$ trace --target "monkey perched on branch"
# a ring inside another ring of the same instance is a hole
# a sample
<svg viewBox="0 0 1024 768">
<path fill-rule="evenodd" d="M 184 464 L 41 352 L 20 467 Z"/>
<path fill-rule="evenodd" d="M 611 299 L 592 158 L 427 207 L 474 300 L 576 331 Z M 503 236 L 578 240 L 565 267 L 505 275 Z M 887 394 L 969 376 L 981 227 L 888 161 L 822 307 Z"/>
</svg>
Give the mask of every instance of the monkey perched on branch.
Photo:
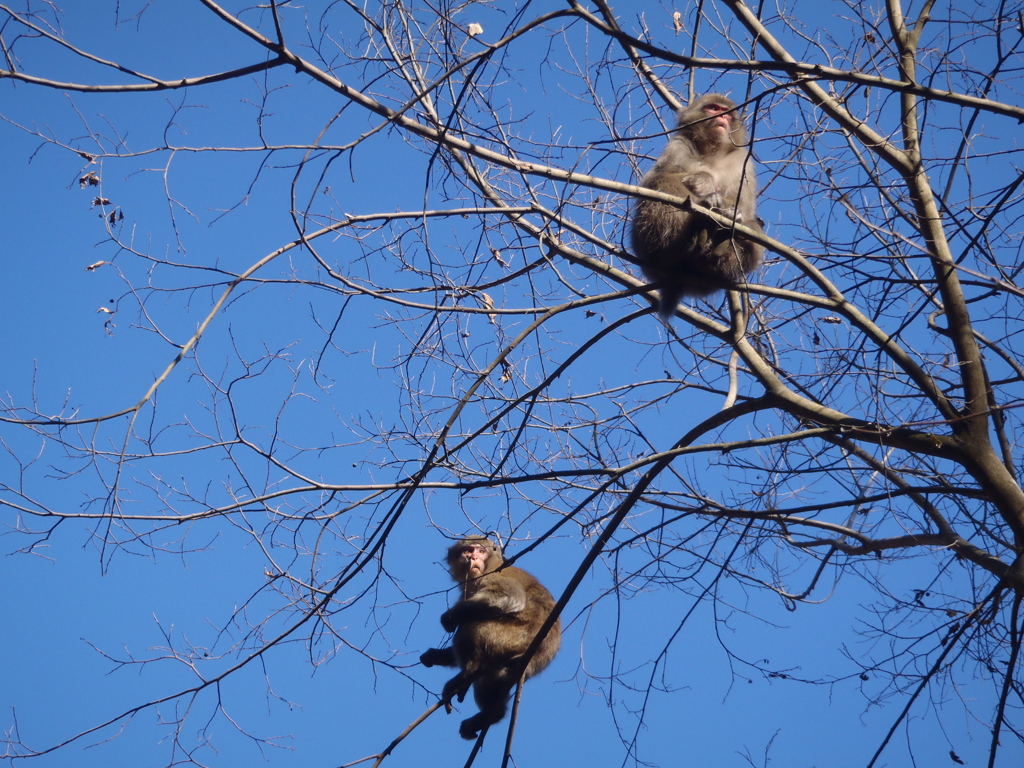
<svg viewBox="0 0 1024 768">
<path fill-rule="evenodd" d="M 755 214 L 756 181 L 746 133 L 733 101 L 719 94 L 706 94 L 678 113 L 678 128 L 652 169 L 640 180 L 640 186 L 680 197 L 713 209 L 760 233 L 762 224 Z M 637 199 L 632 215 L 632 248 L 645 276 L 662 287 L 659 314 L 664 319 L 672 314 L 682 296 L 701 297 L 743 281 L 761 262 L 763 248 L 700 214 L 668 203 Z"/>
<path fill-rule="evenodd" d="M 530 574 L 514 566 L 502 567 L 503 558 L 497 545 L 485 537 L 467 537 L 448 549 L 447 561 L 452 578 L 462 586 L 462 597 L 441 616 L 442 627 L 454 635 L 451 647 L 428 649 L 419 659 L 427 668 L 436 665 L 460 668 L 460 672 L 445 684 L 442 694 L 447 710 L 451 711 L 451 699 L 456 695 L 461 702 L 471 683 L 480 712 L 461 722 L 460 735 L 466 739 L 476 738 L 477 732 L 503 719 L 510 694 L 521 674 L 525 680 L 546 667 L 559 649 L 561 627 L 559 619 L 551 628 L 523 670 L 523 656 L 556 604 L 549 592 Z"/>
</svg>

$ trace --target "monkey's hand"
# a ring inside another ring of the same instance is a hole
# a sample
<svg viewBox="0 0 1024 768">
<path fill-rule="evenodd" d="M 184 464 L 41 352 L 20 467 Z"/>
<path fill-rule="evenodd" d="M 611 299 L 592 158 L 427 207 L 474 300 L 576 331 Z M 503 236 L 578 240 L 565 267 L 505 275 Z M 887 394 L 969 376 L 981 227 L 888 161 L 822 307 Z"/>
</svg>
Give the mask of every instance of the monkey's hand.
<svg viewBox="0 0 1024 768">
<path fill-rule="evenodd" d="M 681 181 L 690 192 L 695 202 L 712 207 L 721 199 L 714 176 L 703 171 L 685 175 Z"/>
<path fill-rule="evenodd" d="M 724 211 L 727 204 L 726 202 L 717 191 L 716 191 L 703 200 L 703 204 L 717 211 Z"/>
<path fill-rule="evenodd" d="M 740 224 L 747 224 L 747 218 L 735 199 L 723 198 L 716 193 L 714 202 L 708 204 L 716 212 L 722 214 Z"/>
<path fill-rule="evenodd" d="M 421 664 L 428 668 L 437 665 L 448 667 L 458 666 L 452 647 L 440 649 L 436 648 L 431 648 L 424 652 L 420 657 Z"/>
<path fill-rule="evenodd" d="M 440 620 L 443 628 L 448 632 L 453 632 L 457 629 L 461 622 L 458 616 L 454 613 L 452 609 L 449 609 L 441 615 Z"/>
<path fill-rule="evenodd" d="M 723 214 L 732 219 L 737 223 L 743 224 L 745 221 L 743 214 L 732 206 L 714 206 L 713 209 L 717 212 Z"/>
</svg>

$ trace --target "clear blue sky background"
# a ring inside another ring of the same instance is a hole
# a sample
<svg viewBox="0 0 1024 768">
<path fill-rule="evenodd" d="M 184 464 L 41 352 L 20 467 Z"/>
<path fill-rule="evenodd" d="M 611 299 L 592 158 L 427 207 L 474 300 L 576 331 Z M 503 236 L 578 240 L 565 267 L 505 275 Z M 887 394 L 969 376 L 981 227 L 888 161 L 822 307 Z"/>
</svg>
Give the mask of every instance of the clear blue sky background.
<svg viewBox="0 0 1024 768">
<path fill-rule="evenodd" d="M 45 543 L 26 554 L 15 511 L 3 509 L 0 566 L 4 625 L 0 635 L 0 724 L 35 749 L 51 746 L 128 709 L 195 683 L 183 668 L 162 664 L 121 668 L 107 657 L 152 656 L 151 648 L 186 643 L 211 646 L 236 607 L 264 582 L 264 561 L 246 534 L 230 526 L 196 528 L 188 555 L 150 552 L 142 543 L 114 553 L 97 545 L 105 523 L 61 525 Z M 869 594 L 851 579 L 823 604 L 788 612 L 779 604 L 738 605 L 728 622 L 716 624 L 706 603 L 675 642 L 667 674 L 672 691 L 652 693 L 637 756 L 661 766 L 741 766 L 766 764 L 795 768 L 863 766 L 897 712 L 868 707 L 854 680 L 829 687 L 755 676 L 725 655 L 715 632 L 752 657 L 760 652 L 799 679 L 850 673 L 840 646 L 860 642 L 851 615 Z M 113 255 L 90 197 L 77 183 L 87 164 L 73 153 L 48 146 L 9 122 L 2 122 L 0 140 L 5 180 L 0 186 L 3 254 L 3 395 L 18 404 L 38 397 L 41 409 L 95 415 L 132 405 L 176 354 L 172 344 L 133 326 L 131 314 L 117 313 L 113 335 L 105 332 L 99 306 L 117 307 L 127 289 L 112 268 L 86 273 L 84 266 Z M 414 666 L 420 652 L 445 637 L 437 621 L 449 583 L 439 564 L 446 542 L 419 516 L 397 530 L 388 551 L 393 575 L 429 597 L 419 615 L 407 605 L 385 632 L 410 676 L 375 671 L 356 654 L 345 650 L 316 668 L 300 641 L 278 648 L 228 681 L 220 692 L 226 709 L 241 727 L 260 737 L 280 737 L 281 748 L 264 751 L 268 765 L 311 768 L 341 765 L 382 749 L 432 702 L 421 686 L 438 692 L 447 672 Z M 693 599 L 669 590 L 585 612 L 605 582 L 590 578 L 568 608 L 562 652 L 547 672 L 527 686 L 514 751 L 519 766 L 618 766 L 633 722 L 615 722 L 604 696 L 620 692 L 591 684 L 582 690 L 577 672 L 606 673 L 617 610 L 624 625 L 649 627 L 650 655 L 662 647 Z M 291 168 L 269 168 L 243 208 L 218 221 L 217 210 L 243 199 L 256 169 L 253 159 L 183 153 L 172 161 L 174 193 L 199 219 L 175 209 L 188 251 L 178 252 L 169 225 L 170 214 L 159 171 L 167 156 L 105 166 L 105 190 L 135 223 L 142 247 L 196 264 L 247 265 L 294 236 L 286 216 Z M 123 127 L 127 145 L 136 150 L 153 142 L 177 104 L 205 105 L 183 111 L 173 142 L 253 144 L 256 88 L 229 85 L 189 93 L 107 96 L 72 94 L 3 81 L 0 85 L 0 114 L 64 141 L 86 134 L 83 123 Z M 138 25 L 113 30 L 113 4 L 69 5 L 63 28 L 68 39 L 97 53 L 163 77 L 193 76 L 261 59 L 259 51 L 194 3 L 156 2 Z M 163 765 L 169 752 L 159 714 L 193 706 L 191 736 L 206 718 L 219 754 L 205 752 L 199 761 L 216 766 L 260 764 L 262 755 L 227 723 L 209 694 L 142 710 L 120 735 L 107 730 L 29 764 L 80 768 Z M 267 287 L 280 303 L 267 313 L 260 290 L 242 297 L 219 319 L 209 344 L 224 344 L 236 328 L 246 355 L 294 342 L 295 359 L 315 359 L 321 344 L 306 310 L 276 311 L 291 299 Z M 422 173 L 402 185 L 367 185 L 366 178 L 400 173 L 402 153 L 381 142 L 355 156 L 358 185 L 346 183 L 349 167 L 336 171 L 354 212 L 418 208 L 423 194 Z M 954 708 L 950 720 L 910 718 L 918 766 L 947 765 L 951 747 L 971 765 L 980 765 L 989 732 Z M 461 765 L 470 747 L 456 736 L 459 715 L 436 714 L 398 747 L 385 766 Z M 269 130 L 310 142 L 338 104 L 323 104 L 323 91 L 291 78 L 294 87 L 275 100 Z M 355 363 L 334 406 L 342 415 L 380 413 L 394 402 L 388 373 Z M 29 474 L 50 507 L 82 510 L 92 469 L 81 460 L 81 476 L 58 481 L 44 467 L 63 460 L 49 443 Z M 183 339 L 209 309 L 219 289 L 180 299 L 153 297 L 153 310 Z M 565 540 L 520 563 L 558 592 L 570 576 L 582 552 Z M 42 56 L 22 62 L 34 75 L 89 81 L 91 71 L 68 58 Z M 894 593 L 919 586 L 911 573 L 889 563 L 879 576 Z M 222 468 L 182 460 L 176 471 L 200 484 L 217 479 Z M 393 342 L 386 329 L 352 328 L 348 341 L 366 351 L 379 339 Z M 22 430 L 1 427 L 0 436 L 22 457 L 37 443 Z M 187 382 L 173 379 L 161 404 L 195 401 Z M 493 730 L 478 765 L 496 765 L 505 730 Z M 16 484 L 20 465 L 0 451 L 0 482 Z M 355 449 L 331 455 L 339 468 L 362 457 Z M 822 2 L 819 29 L 843 4 Z M 621 2 L 615 8 L 625 16 L 655 5 Z M 900 745 L 885 765 L 906 765 Z M 559 95 L 537 93 L 536 111 Z M 330 427 L 310 423 L 311 443 Z M 268 403 L 249 403 L 266 420 Z M 352 642 L 365 634 L 365 627 L 352 627 Z"/>
</svg>

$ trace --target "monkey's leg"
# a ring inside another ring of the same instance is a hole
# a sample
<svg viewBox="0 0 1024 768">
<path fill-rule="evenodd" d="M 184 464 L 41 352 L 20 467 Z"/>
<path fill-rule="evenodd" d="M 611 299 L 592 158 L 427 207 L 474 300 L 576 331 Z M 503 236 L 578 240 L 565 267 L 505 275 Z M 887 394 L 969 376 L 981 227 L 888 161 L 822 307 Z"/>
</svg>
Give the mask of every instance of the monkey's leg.
<svg viewBox="0 0 1024 768">
<path fill-rule="evenodd" d="M 451 702 L 454 697 L 457 697 L 459 702 L 463 701 L 470 685 L 476 675 L 475 673 L 470 673 L 466 670 L 462 670 L 446 683 L 442 691 L 441 700 L 444 702 L 447 713 L 451 713 L 453 708 Z"/>
<path fill-rule="evenodd" d="M 511 687 L 504 675 L 487 675 L 477 680 L 474 684 L 474 697 L 480 709 L 478 713 L 463 721 L 460 727 L 460 735 L 467 740 L 475 739 L 479 731 L 486 727 L 498 722 L 505 716 Z"/>
</svg>

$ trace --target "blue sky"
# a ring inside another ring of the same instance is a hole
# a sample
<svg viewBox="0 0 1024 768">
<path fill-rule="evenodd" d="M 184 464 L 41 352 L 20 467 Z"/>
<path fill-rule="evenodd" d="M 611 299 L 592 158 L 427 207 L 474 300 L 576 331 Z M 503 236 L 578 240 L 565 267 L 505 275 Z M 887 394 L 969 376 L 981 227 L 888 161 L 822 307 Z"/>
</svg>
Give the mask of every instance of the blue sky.
<svg viewBox="0 0 1024 768">
<path fill-rule="evenodd" d="M 72 150 L 44 144 L 33 130 L 89 153 L 91 130 L 116 138 L 132 153 L 153 146 L 256 146 L 258 102 L 270 87 L 263 129 L 270 142 L 311 143 L 343 104 L 334 94 L 284 71 L 235 83 L 157 94 L 97 96 L 0 81 L 3 236 L 4 399 L 52 415 L 92 417 L 135 405 L 224 291 L 224 270 L 241 270 L 295 238 L 290 199 L 313 199 L 323 216 L 415 209 L 444 201 L 440 172 L 397 132 L 384 132 L 335 164 L 319 162 L 292 186 L 301 152 L 268 155 L 201 151 L 160 152 L 90 165 Z M 865 764 L 901 706 L 869 707 L 873 682 L 859 680 L 843 649 L 884 644 L 863 635 L 859 617 L 872 592 L 861 579 L 843 578 L 794 612 L 737 582 L 722 586 L 717 614 L 693 582 L 630 585 L 613 599 L 604 567 L 587 577 L 565 612 L 563 650 L 549 669 L 526 687 L 514 749 L 517 765 L 620 765 L 637 726 L 630 712 L 644 697 L 606 681 L 610 667 L 636 683 L 663 648 L 671 651 L 654 677 L 634 756 L 656 765 L 840 768 Z M 2 426 L 0 576 L 5 629 L 0 634 L 0 722 L 31 749 L 48 749 L 131 708 L 187 689 L 199 679 L 185 664 L 159 660 L 167 647 L 208 649 L 201 673 L 226 669 L 244 655 L 245 620 L 271 615 L 270 634 L 294 619 L 266 587 L 269 560 L 258 513 L 221 521 L 197 520 L 152 531 L 98 519 L 64 521 L 43 537 L 20 533 L 21 526 L 47 527 L 9 506 L 20 495 L 64 512 L 99 512 L 114 465 L 69 450 L 29 429 Z M 445 640 L 438 621 L 450 582 L 439 564 L 447 544 L 440 530 L 469 531 L 473 521 L 530 539 L 557 517 L 534 512 L 527 494 L 436 489 L 418 495 L 388 541 L 381 590 L 358 611 L 337 614 L 338 646 L 311 624 L 213 690 L 144 708 L 120 726 L 101 730 L 27 764 L 77 768 L 164 765 L 192 749 L 203 765 L 340 766 L 381 750 L 432 702 L 447 673 L 415 664 L 420 652 Z M 151 438 L 182 453 L 131 464 L 123 509 L 158 515 L 160 500 L 193 510 L 204 497 L 218 504 L 246 491 L 237 481 L 275 474 L 253 454 L 203 451 L 199 439 L 238 421 L 256 446 L 279 449 L 295 469 L 333 483 L 393 482 L 422 454 L 407 442 L 389 466 L 372 434 L 375 425 L 414 422 L 415 412 L 397 393 L 402 379 L 441 393 L 454 386 L 427 364 L 420 370 L 390 363 L 411 345 L 410 328 L 333 293 L 281 277 L 316 273 L 298 252 L 258 275 L 277 284 L 250 285 L 235 295 L 200 344 L 199 361 L 176 369 L 160 392 Z M 193 76 L 261 60 L 260 52 L 196 3 L 155 2 L 139 20 L 114 29 L 114 3 L 83 11 L 70 5 L 62 21 L 66 38 L 98 54 L 165 78 Z M 557 132 L 569 147 L 608 138 L 530 48 L 510 64 L 521 80 L 522 99 L 506 106 L 520 134 L 541 141 Z M 970 765 L 981 765 L 989 739 L 986 727 L 937 701 L 920 703 L 880 765 L 907 765 L 904 743 L 912 738 L 917 765 L 944 765 L 952 749 Z M 660 329 L 648 323 L 602 348 L 557 385 L 571 393 L 624 382 L 653 365 Z M 461 765 L 470 748 L 456 734 L 468 703 L 456 715 L 435 714 L 397 748 L 385 766 Z M 587 539 L 565 532 L 519 562 L 559 594 L 586 550 Z M 24 70 L 59 80 L 112 82 L 110 74 L 48 47 L 21 47 Z M 174 268 L 133 257 L 113 244 L 79 177 L 98 168 L 104 195 L 126 215 L 117 235 L 151 257 L 184 265 Z M 126 434 L 125 419 L 68 429 L 69 442 L 115 452 Z M 910 560 L 873 568 L 880 586 L 907 595 L 922 583 Z M 446 222 L 430 231 L 438 259 L 458 259 L 474 232 Z M 467 360 L 488 360 L 494 344 L 484 315 L 465 320 Z M 350 108 L 325 133 L 326 141 L 349 141 L 377 122 Z M 551 335 L 550 349 L 570 348 L 589 334 L 577 315 Z M 359 548 L 339 534 L 319 569 L 341 568 Z M 678 437 L 675 411 L 643 423 L 655 442 Z M 715 491 L 725 482 L 697 457 L 679 465 Z M 762 214 L 776 234 L 785 231 L 784 189 Z M 729 655 L 766 659 L 789 676 L 768 679 Z M 494 728 L 477 765 L 497 765 L 505 733 Z M 306 528 L 272 557 L 295 557 L 315 543 Z M 362 257 L 351 243 L 338 240 L 330 256 L 357 269 Z M 662 13 L 661 6 L 618 3 L 623 18 Z M 188 710 L 188 723 L 176 747 L 164 722 Z M 829 30 L 844 4 L 827 2 L 817 30 Z M 686 408 L 716 407 L 714 397 L 693 393 Z M 479 9 L 487 30 L 503 22 L 497 9 Z M 371 587 L 367 578 L 355 580 L 343 600 Z M 1008 747 L 1003 765 L 1017 765 L 1020 743 Z M 983 695 L 968 682 L 956 692 L 967 700 Z M 261 752 L 239 729 L 273 743 Z M 629 638 L 621 656 L 609 652 L 616 637 Z M 409 242 L 409 261 L 422 257 L 423 243 Z M 338 321 L 332 349 L 323 330 Z M 371 664 L 358 647 L 394 666 Z M 216 387 L 230 387 L 234 412 Z M 618 318 L 639 303 L 606 310 Z M 645 108 L 635 95 L 622 112 Z M 91 272 L 84 267 L 100 260 L 115 262 Z"/>
</svg>

